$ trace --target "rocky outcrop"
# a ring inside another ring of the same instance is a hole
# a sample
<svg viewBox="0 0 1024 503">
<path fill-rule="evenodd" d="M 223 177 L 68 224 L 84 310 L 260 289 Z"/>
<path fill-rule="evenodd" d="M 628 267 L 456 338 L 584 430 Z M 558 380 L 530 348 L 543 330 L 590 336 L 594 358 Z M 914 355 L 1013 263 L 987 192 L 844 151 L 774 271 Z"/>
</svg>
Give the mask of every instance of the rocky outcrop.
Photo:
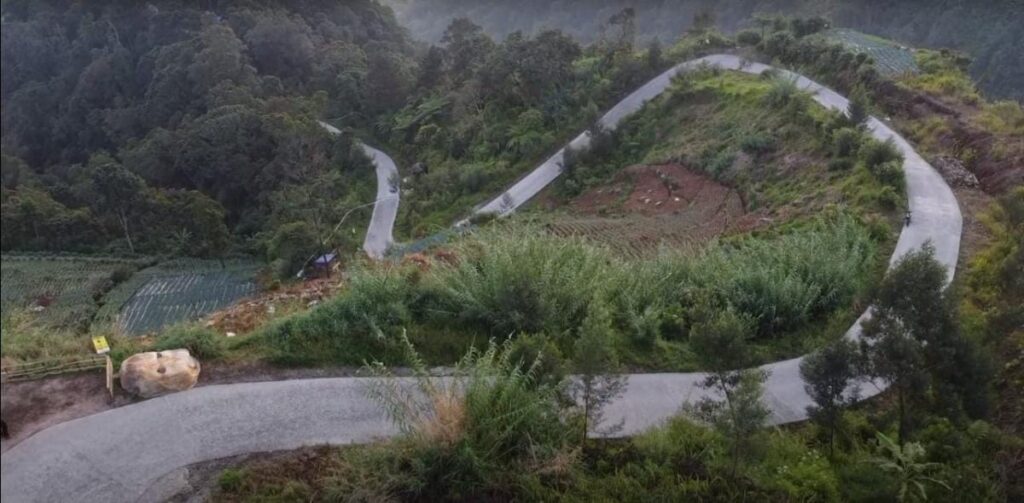
<svg viewBox="0 0 1024 503">
<path fill-rule="evenodd" d="M 200 371 L 200 364 L 186 349 L 139 353 L 127 358 L 120 366 L 120 380 L 122 388 L 129 393 L 144 398 L 150 398 L 168 393 L 190 389 L 196 384 Z"/>
<path fill-rule="evenodd" d="M 932 164 L 939 172 L 951 187 L 958 188 L 956 187 L 976 188 L 980 185 L 976 176 L 968 170 L 960 160 L 954 157 L 942 155 L 935 158 Z"/>
</svg>

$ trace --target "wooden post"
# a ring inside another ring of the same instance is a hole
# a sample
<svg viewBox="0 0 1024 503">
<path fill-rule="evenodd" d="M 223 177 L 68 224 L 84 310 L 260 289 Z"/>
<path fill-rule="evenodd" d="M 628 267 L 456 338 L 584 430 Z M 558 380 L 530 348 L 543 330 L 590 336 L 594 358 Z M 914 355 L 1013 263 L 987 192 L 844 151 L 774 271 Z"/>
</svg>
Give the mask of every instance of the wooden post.
<svg viewBox="0 0 1024 503">
<path fill-rule="evenodd" d="M 105 363 L 106 381 L 106 385 L 111 401 L 114 397 L 113 380 L 114 376 L 112 360 L 109 355 L 110 354 L 105 354 Z"/>
</svg>

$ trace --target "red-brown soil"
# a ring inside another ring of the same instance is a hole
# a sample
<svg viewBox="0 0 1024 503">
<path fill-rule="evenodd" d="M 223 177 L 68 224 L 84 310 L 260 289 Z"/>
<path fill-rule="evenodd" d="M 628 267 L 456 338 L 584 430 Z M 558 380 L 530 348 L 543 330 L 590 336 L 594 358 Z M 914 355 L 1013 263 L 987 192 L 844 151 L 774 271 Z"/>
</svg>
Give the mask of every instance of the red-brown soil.
<svg viewBox="0 0 1024 503">
<path fill-rule="evenodd" d="M 737 191 L 719 183 L 708 176 L 688 169 L 678 164 L 637 165 L 621 170 L 610 183 L 592 189 L 570 201 L 566 207 L 570 215 L 560 216 L 546 226 L 556 235 L 582 235 L 609 246 L 628 255 L 642 255 L 656 251 L 660 246 L 681 247 L 698 245 L 722 234 L 749 230 L 764 225 L 767 221 L 761 214 L 745 212 L 742 199 Z"/>
</svg>

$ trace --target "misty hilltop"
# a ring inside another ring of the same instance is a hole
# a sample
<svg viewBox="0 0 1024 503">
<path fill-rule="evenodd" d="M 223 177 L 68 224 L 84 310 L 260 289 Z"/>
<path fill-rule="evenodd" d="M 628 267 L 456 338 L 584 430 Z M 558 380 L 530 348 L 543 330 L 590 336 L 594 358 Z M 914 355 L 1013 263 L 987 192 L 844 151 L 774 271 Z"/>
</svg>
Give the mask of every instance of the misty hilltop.
<svg viewBox="0 0 1024 503">
<path fill-rule="evenodd" d="M 890 38 L 910 45 L 934 48 L 945 47 L 964 51 L 974 57 L 969 71 L 983 90 L 997 97 L 1024 99 L 1024 30 L 1024 4 L 1017 0 L 991 0 L 967 2 L 956 0 L 905 0 L 889 2 L 866 0 L 682 0 L 523 0 L 511 2 L 500 0 L 383 0 L 394 9 L 400 22 L 409 28 L 415 37 L 430 41 L 439 40 L 452 18 L 466 17 L 479 24 L 493 36 L 502 37 L 514 31 L 533 33 L 547 29 L 559 29 L 582 41 L 592 41 L 601 36 L 605 22 L 624 8 L 634 8 L 638 36 L 645 39 L 656 38 L 668 43 L 691 26 L 695 16 L 704 9 L 713 12 L 718 28 L 728 32 L 751 26 L 751 18 L 755 13 L 829 17 L 835 24 Z"/>
</svg>

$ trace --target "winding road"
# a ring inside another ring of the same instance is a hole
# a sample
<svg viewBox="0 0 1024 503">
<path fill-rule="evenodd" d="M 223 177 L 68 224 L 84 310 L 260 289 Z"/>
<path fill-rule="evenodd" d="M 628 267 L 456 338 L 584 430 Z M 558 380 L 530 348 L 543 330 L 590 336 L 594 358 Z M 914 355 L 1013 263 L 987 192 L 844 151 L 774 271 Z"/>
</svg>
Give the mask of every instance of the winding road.
<svg viewBox="0 0 1024 503">
<path fill-rule="evenodd" d="M 399 206 L 400 198 L 398 186 L 393 184 L 391 180 L 397 180 L 399 176 L 396 164 L 391 157 L 379 150 L 364 144 L 360 144 L 363 151 L 371 160 L 375 167 L 377 182 L 377 191 L 371 218 L 364 241 L 363 248 L 367 255 L 380 260 L 394 243 L 393 234 L 393 228 Z M 342 131 L 327 123 L 320 120 L 319 125 L 333 135 L 338 135 Z"/>
<path fill-rule="evenodd" d="M 244 453 L 299 448 L 304 445 L 359 443 L 396 433 L 382 411 L 362 394 L 363 378 L 331 378 L 207 386 L 115 409 L 53 426 L 23 441 L 2 455 L 2 498 L 3 502 L 99 501 L 108 502 L 161 500 L 183 480 L 184 467 L 190 464 Z M 867 124 L 873 136 L 881 140 L 892 139 L 905 156 L 904 168 L 913 223 L 903 229 L 890 262 L 930 241 L 935 245 L 936 257 L 953 277 L 957 263 L 962 221 L 956 198 L 943 179 L 904 139 L 874 117 Z M 609 405 L 605 415 L 611 422 L 623 421 L 623 434 L 633 434 L 658 424 L 677 413 L 681 405 L 702 398 L 707 391 L 699 387 L 703 373 L 630 374 L 626 393 Z M 772 412 L 771 423 L 780 424 L 804 419 L 809 400 L 798 371 L 802 357 L 762 366 L 769 372 L 764 400 Z M 612 108 L 600 121 L 610 129 L 667 88 L 673 76 L 704 64 L 756 74 L 771 68 L 763 64 L 747 63 L 732 55 L 715 55 L 680 64 L 653 79 Z M 394 163 L 384 154 L 365 146 L 378 168 L 378 198 L 364 247 L 371 256 L 380 256 L 391 242 L 391 229 L 398 204 L 397 194 L 388 194 Z M 498 197 L 475 211 L 506 214 L 531 198 L 559 175 L 563 149 L 507 190 L 508 198 Z M 845 110 L 849 102 L 842 96 L 801 76 L 790 74 L 800 87 L 812 93 L 817 102 L 830 109 Z M 865 314 L 848 330 L 846 337 L 858 338 Z M 584 132 L 569 144 L 576 148 L 586 147 L 590 137 Z M 861 392 L 862 399 L 877 394 L 882 387 L 869 385 Z"/>
</svg>

